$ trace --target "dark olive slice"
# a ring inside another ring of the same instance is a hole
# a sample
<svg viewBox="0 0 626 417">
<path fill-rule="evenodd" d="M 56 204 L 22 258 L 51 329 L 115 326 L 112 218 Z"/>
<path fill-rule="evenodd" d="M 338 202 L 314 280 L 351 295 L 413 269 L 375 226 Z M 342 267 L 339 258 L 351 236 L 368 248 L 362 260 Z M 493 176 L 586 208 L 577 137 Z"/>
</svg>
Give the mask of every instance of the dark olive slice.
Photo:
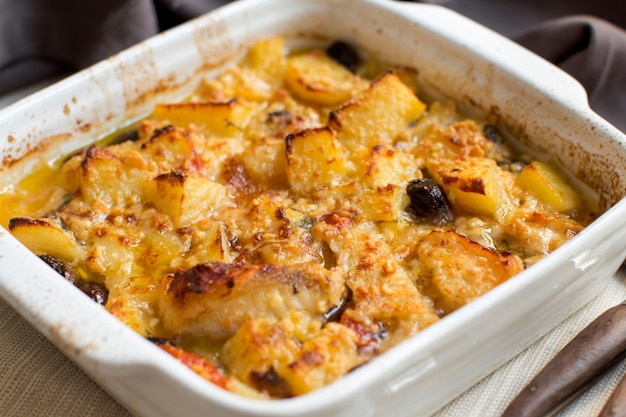
<svg viewBox="0 0 626 417">
<path fill-rule="evenodd" d="M 346 309 L 349 303 L 351 302 L 353 294 L 351 289 L 348 286 L 347 296 L 342 298 L 340 304 L 334 306 L 323 315 L 327 322 L 339 322 L 343 313 Z"/>
<path fill-rule="evenodd" d="M 355 73 L 358 67 L 359 61 L 359 57 L 357 51 L 349 44 L 343 41 L 335 41 L 326 49 L 326 53 L 328 56 L 342 65 L 352 72 Z"/>
<path fill-rule="evenodd" d="M 126 130 L 122 132 L 115 136 L 109 144 L 109 145 L 113 145 L 123 143 L 123 142 L 130 141 L 134 142 L 138 140 L 139 140 L 139 133 L 138 129 L 135 128 L 133 129 Z"/>
<path fill-rule="evenodd" d="M 452 220 L 451 206 L 445 193 L 441 187 L 434 181 L 430 179 L 417 179 L 410 182 L 407 186 L 407 193 L 410 199 L 410 203 L 406 210 L 419 218 L 426 218 L 431 219 L 436 224 L 441 224 Z"/>
<path fill-rule="evenodd" d="M 496 126 L 490 124 L 486 124 L 483 128 L 483 132 L 485 137 L 492 142 L 496 143 L 497 144 L 501 144 L 503 141 L 501 136 Z"/>
<path fill-rule="evenodd" d="M 108 299 L 109 291 L 103 284 L 96 282 L 86 282 L 77 287 L 97 303 L 101 305 L 105 305 Z"/>
<path fill-rule="evenodd" d="M 78 274 L 73 267 L 53 256 L 49 255 L 42 255 L 38 257 L 41 259 L 59 274 L 72 283 L 75 284 L 79 278 Z"/>
<path fill-rule="evenodd" d="M 178 346 L 171 340 L 166 338 L 154 337 L 147 337 L 146 339 L 152 343 L 160 346 L 168 344 L 172 346 Z"/>
</svg>

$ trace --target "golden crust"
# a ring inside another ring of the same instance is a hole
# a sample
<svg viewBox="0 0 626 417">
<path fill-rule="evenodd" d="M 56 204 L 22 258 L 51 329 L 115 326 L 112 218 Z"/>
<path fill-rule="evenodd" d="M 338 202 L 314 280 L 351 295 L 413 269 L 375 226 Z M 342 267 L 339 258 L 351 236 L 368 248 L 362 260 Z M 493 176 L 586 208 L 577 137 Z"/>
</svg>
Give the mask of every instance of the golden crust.
<svg viewBox="0 0 626 417">
<path fill-rule="evenodd" d="M 518 168 L 528 162 L 492 136 L 495 128 L 482 119 L 468 119 L 458 112 L 453 102 L 424 104 L 418 97 L 418 72 L 404 68 L 372 74 L 380 65 L 365 66 L 356 76 L 320 52 L 286 53 L 282 38 L 258 42 L 241 63 L 204 82 L 184 103 L 159 103 L 151 116 L 139 122 L 132 139 L 106 146 L 101 143 L 69 158 L 59 170 L 35 175 L 13 193 L 0 197 L 0 218 L 22 242 L 38 254 L 53 255 L 80 271 L 76 282 L 97 281 L 110 290 L 106 309 L 141 335 L 173 339 L 178 345 L 163 344 L 164 349 L 208 380 L 228 390 L 259 398 L 284 398 L 303 394 L 328 384 L 475 299 L 570 239 L 591 219 L 582 199 L 568 198 L 568 204 L 554 204 L 575 191 L 553 166 L 534 164 L 543 169 L 527 170 L 521 180 Z M 444 205 L 446 216 L 427 217 Z M 429 210 L 413 210 L 421 204 Z"/>
</svg>

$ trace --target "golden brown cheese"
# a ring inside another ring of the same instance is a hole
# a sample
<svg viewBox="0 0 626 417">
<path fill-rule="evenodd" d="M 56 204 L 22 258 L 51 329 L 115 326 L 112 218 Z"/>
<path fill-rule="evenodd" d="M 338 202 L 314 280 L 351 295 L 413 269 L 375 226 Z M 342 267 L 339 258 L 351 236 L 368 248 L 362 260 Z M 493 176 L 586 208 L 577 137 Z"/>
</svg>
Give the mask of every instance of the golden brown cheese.
<svg viewBox="0 0 626 417">
<path fill-rule="evenodd" d="M 343 303 L 346 296 L 345 280 L 340 269 L 326 269 L 316 262 L 301 263 L 290 265 L 245 265 L 212 262 L 200 264 L 183 272 L 178 272 L 165 278 L 160 307 L 165 327 L 171 332 L 224 340 L 232 336 L 247 318 L 262 316 L 280 319 L 287 316 L 290 311 L 299 311 L 317 318 L 322 318 L 327 312 Z"/>
<path fill-rule="evenodd" d="M 569 240 L 589 222 L 593 215 L 585 200 L 554 165 L 517 155 L 499 136 L 492 119 L 468 119 L 458 112 L 453 102 L 426 102 L 420 98 L 415 70 L 364 61 L 355 71 L 322 50 L 288 51 L 281 37 L 256 42 L 243 61 L 204 81 L 194 94 L 181 103 L 161 103 L 118 144 L 97 143 L 68 158 L 58 170 L 43 168 L 0 197 L 0 220 L 21 242 L 55 266 L 62 265 L 76 284 L 106 288 L 108 296 L 98 298 L 112 314 L 144 336 L 169 340 L 158 344 L 207 380 L 242 395 L 265 398 L 284 398 L 304 394 L 330 383 L 492 289 Z"/>
</svg>

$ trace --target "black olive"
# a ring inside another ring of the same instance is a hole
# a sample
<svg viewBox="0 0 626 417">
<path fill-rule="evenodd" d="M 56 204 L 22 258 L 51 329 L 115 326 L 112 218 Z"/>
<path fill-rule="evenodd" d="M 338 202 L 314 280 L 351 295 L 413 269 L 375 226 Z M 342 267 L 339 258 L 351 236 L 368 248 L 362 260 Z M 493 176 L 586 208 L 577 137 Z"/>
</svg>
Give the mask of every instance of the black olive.
<svg viewBox="0 0 626 417">
<path fill-rule="evenodd" d="M 108 299 L 109 291 L 103 284 L 96 282 L 86 282 L 79 286 L 80 290 L 87 295 L 98 304 L 105 305 Z"/>
<path fill-rule="evenodd" d="M 502 139 L 500 135 L 496 126 L 490 124 L 486 124 L 483 128 L 483 131 L 486 138 L 491 141 L 497 144 L 498 144 L 502 143 Z"/>
<path fill-rule="evenodd" d="M 75 284 L 79 278 L 78 274 L 74 268 L 55 257 L 50 255 L 41 255 L 40 258 L 41 259 L 59 274 L 72 283 Z"/>
<path fill-rule="evenodd" d="M 73 200 L 73 194 L 69 193 L 68 193 L 63 196 L 63 200 L 62 202 L 57 209 L 59 211 L 67 207 L 69 203 Z"/>
<path fill-rule="evenodd" d="M 263 372 L 254 371 L 250 371 L 249 376 L 250 381 L 258 390 L 266 393 L 275 398 L 287 398 L 293 396 L 290 384 L 281 376 L 277 373 L 273 366 L 270 366 L 268 370 Z"/>
<path fill-rule="evenodd" d="M 348 304 L 352 301 L 353 293 L 352 291 L 348 286 L 346 296 L 341 299 L 339 304 L 334 306 L 328 311 L 324 314 L 324 318 L 325 318 L 327 322 L 338 322 L 346 309 L 347 309 Z"/>
<path fill-rule="evenodd" d="M 289 120 L 294 116 L 287 110 L 280 110 L 276 111 L 273 111 L 267 114 L 266 122 L 271 122 L 278 119 L 279 120 Z"/>
<path fill-rule="evenodd" d="M 136 142 L 139 138 L 139 133 L 138 129 L 131 129 L 120 133 L 112 139 L 112 140 L 109 144 L 109 145 L 113 145 L 122 143 L 128 141 Z"/>
<path fill-rule="evenodd" d="M 165 338 L 153 337 L 147 337 L 147 340 L 154 344 L 159 345 L 159 346 L 168 344 L 172 346 L 176 347 L 175 343 L 169 339 Z"/>
<path fill-rule="evenodd" d="M 342 41 L 334 41 L 326 50 L 326 54 L 331 58 L 339 63 L 348 69 L 353 73 L 355 73 L 358 67 L 359 62 L 359 58 L 358 54 L 354 48 L 346 42 Z"/>
<path fill-rule="evenodd" d="M 434 181 L 430 179 L 417 179 L 410 182 L 407 186 L 407 193 L 410 198 L 410 203 L 406 210 L 420 218 L 430 218 L 436 224 L 441 224 L 452 220 L 451 206 L 445 193 L 441 187 Z"/>
</svg>

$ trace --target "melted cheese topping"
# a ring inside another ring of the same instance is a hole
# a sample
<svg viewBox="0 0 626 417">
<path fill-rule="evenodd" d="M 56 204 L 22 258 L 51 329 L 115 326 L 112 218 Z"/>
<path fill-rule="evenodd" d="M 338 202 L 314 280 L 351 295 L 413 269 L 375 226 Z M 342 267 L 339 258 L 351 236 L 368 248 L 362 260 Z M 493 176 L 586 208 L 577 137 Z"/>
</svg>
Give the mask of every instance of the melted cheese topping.
<svg viewBox="0 0 626 417">
<path fill-rule="evenodd" d="M 319 50 L 287 54 L 281 37 L 255 43 L 245 60 L 206 82 L 185 102 L 157 104 L 153 114 L 138 124 L 133 139 L 107 146 L 95 145 L 69 158 L 58 170 L 42 169 L 2 196 L 0 221 L 37 254 L 51 255 L 78 271 L 82 281 L 103 283 L 110 293 L 105 308 L 143 336 L 159 338 L 156 343 L 211 382 L 242 395 L 277 398 L 300 395 L 330 383 L 518 273 L 574 236 L 591 218 L 583 200 L 554 166 L 529 164 L 498 139 L 492 124 L 463 117 L 452 104 L 419 100 L 414 71 L 404 68 L 373 72 L 384 65 L 365 63 L 356 75 Z M 409 206 L 425 204 L 429 210 L 443 210 L 441 202 L 407 193 L 409 183 L 427 178 L 426 189 L 438 186 L 450 204 L 444 216 L 418 216 Z"/>
</svg>

